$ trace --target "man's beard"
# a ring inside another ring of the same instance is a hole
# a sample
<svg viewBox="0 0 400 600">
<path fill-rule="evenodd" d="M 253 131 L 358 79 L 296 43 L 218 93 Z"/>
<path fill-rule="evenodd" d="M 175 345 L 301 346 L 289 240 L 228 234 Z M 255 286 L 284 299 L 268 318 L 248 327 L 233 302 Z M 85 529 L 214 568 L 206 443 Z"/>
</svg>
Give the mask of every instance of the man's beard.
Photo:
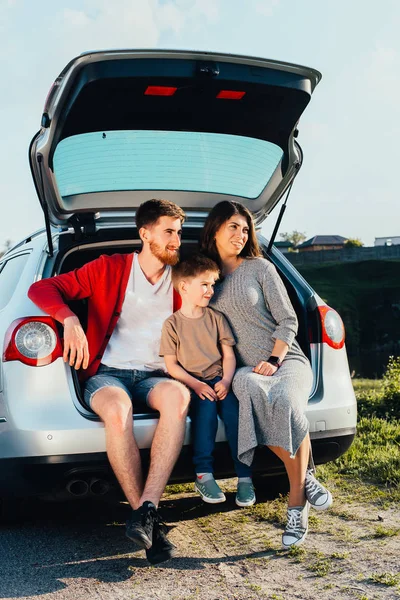
<svg viewBox="0 0 400 600">
<path fill-rule="evenodd" d="M 150 242 L 150 249 L 152 254 L 165 265 L 173 266 L 177 264 L 179 260 L 179 252 L 178 250 L 174 252 L 163 248 L 155 242 Z"/>
</svg>

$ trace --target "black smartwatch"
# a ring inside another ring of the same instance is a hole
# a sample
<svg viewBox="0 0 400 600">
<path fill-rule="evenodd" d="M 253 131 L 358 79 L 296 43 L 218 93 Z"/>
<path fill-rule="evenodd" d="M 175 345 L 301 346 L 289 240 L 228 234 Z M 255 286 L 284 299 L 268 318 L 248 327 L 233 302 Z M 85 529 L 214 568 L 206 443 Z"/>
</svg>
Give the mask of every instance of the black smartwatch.
<svg viewBox="0 0 400 600">
<path fill-rule="evenodd" d="M 278 356 L 271 355 L 267 361 L 265 361 L 276 367 L 279 369 L 281 367 L 282 363 Z"/>
</svg>

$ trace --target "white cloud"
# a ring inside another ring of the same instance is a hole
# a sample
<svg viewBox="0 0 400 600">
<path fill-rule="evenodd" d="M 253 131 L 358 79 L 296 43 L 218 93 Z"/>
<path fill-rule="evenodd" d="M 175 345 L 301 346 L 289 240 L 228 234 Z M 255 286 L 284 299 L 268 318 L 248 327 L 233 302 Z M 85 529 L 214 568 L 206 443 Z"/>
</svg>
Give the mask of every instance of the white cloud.
<svg viewBox="0 0 400 600">
<path fill-rule="evenodd" d="M 197 13 L 207 18 L 209 21 L 214 23 L 217 22 L 219 15 L 219 11 L 218 2 L 215 0 L 196 0 L 193 9 L 193 13 L 195 17 Z"/>
<path fill-rule="evenodd" d="M 140 0 L 115 0 L 111 3 L 103 0 L 86 0 L 83 9 L 79 11 L 66 9 L 58 13 L 53 28 L 53 34 L 63 40 L 63 54 L 68 53 L 69 58 L 83 51 L 107 48 L 147 47 L 157 45 L 161 29 L 155 20 L 155 9 L 158 3 L 154 0 L 147 2 Z"/>
<path fill-rule="evenodd" d="M 265 16 L 272 16 L 273 13 L 275 9 L 279 4 L 281 0 L 261 0 L 256 3 L 256 4 L 255 8 L 256 12 Z"/>
<path fill-rule="evenodd" d="M 375 50 L 370 57 L 370 60 L 365 72 L 366 84 L 369 89 L 370 95 L 378 101 L 381 106 L 388 105 L 398 108 L 398 104 L 400 96 L 400 53 L 394 49 L 377 43 Z"/>
<path fill-rule="evenodd" d="M 184 13 L 186 14 L 188 18 L 192 20 L 201 17 L 205 18 L 208 22 L 214 23 L 217 21 L 220 14 L 220 8 L 221 0 L 175 0 L 174 4 Z"/>
<path fill-rule="evenodd" d="M 159 6 L 156 12 L 155 20 L 159 26 L 160 30 L 166 30 L 170 29 L 176 33 L 178 33 L 183 29 L 185 21 L 185 15 L 183 11 L 175 4 L 170 2 L 170 3 Z"/>
<path fill-rule="evenodd" d="M 112 0 L 85 0 L 81 10 L 65 9 L 58 12 L 50 27 L 54 40 L 54 48 L 56 53 L 61 52 L 67 59 L 86 50 L 110 48 L 121 48 L 156 47 L 162 33 L 170 31 L 174 34 L 179 34 L 185 27 L 190 28 L 199 21 L 214 23 L 218 21 L 220 0 L 171 0 L 165 3 L 158 0 Z M 57 50 L 56 40 L 63 40 L 63 46 Z"/>
<path fill-rule="evenodd" d="M 73 27 L 82 27 L 86 26 L 90 24 L 90 20 L 88 16 L 82 11 L 68 9 L 64 9 L 63 16 L 65 23 Z"/>
</svg>

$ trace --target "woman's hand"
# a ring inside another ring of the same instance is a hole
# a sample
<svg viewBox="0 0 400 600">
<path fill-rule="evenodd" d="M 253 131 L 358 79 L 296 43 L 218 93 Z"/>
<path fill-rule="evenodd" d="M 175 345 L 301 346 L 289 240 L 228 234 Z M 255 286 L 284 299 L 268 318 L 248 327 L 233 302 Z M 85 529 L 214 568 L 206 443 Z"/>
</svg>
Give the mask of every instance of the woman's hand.
<svg viewBox="0 0 400 600">
<path fill-rule="evenodd" d="M 197 395 L 202 399 L 207 399 L 211 401 L 214 401 L 218 399 L 216 393 L 210 386 L 203 382 L 199 381 L 192 387 L 192 388 Z"/>
<path fill-rule="evenodd" d="M 261 361 L 253 368 L 253 372 L 263 375 L 268 376 L 274 375 L 278 369 L 278 367 L 273 365 L 268 362 L 264 361 Z"/>
<path fill-rule="evenodd" d="M 227 382 L 222 379 L 214 385 L 214 389 L 217 395 L 218 400 L 224 400 L 227 395 L 229 391 L 230 385 L 231 384 Z"/>
</svg>

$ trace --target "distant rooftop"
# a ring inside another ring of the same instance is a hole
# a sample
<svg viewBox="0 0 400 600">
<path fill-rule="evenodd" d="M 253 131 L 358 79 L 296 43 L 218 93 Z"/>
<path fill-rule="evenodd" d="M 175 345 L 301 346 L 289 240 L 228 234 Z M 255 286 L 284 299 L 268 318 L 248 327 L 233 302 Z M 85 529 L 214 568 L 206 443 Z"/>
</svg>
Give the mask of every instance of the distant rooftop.
<svg viewBox="0 0 400 600">
<path fill-rule="evenodd" d="M 394 236 L 376 237 L 375 240 L 374 245 L 375 247 L 380 246 L 386 246 L 399 245 L 400 243 L 400 235 L 396 235 L 398 236 Z"/>
<path fill-rule="evenodd" d="M 327 245 L 342 245 L 349 239 L 339 235 L 316 235 L 296 247 L 301 248 L 312 246 Z"/>
</svg>

